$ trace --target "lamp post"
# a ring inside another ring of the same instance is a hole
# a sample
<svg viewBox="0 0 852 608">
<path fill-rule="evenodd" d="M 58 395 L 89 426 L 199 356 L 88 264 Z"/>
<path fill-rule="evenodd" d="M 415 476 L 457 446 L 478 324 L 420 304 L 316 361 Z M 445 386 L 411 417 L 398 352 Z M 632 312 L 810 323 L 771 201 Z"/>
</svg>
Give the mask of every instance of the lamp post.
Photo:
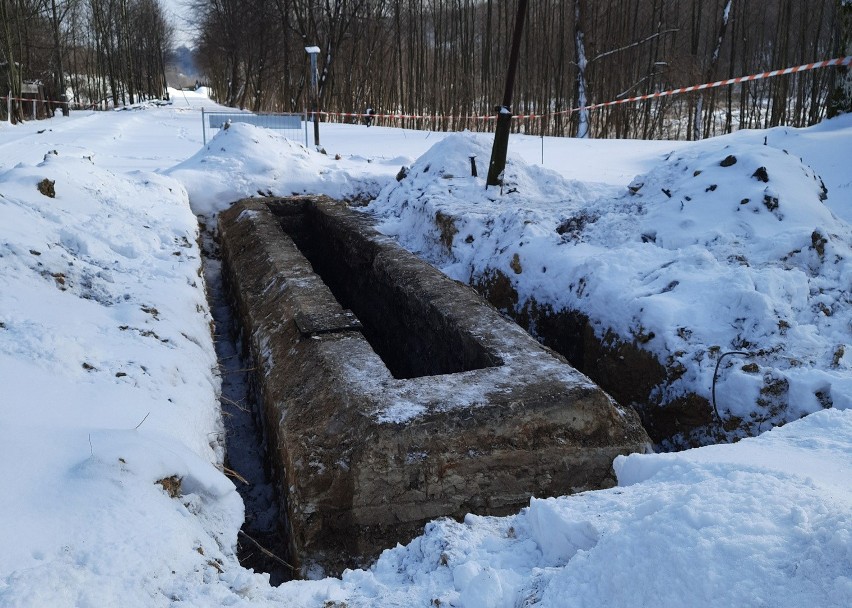
<svg viewBox="0 0 852 608">
<path fill-rule="evenodd" d="M 312 109 L 314 125 L 314 140 L 315 146 L 319 147 L 320 143 L 318 115 L 318 85 L 317 62 L 317 57 L 321 49 L 316 46 L 304 47 L 310 58 L 311 65 L 312 97 Z"/>
</svg>

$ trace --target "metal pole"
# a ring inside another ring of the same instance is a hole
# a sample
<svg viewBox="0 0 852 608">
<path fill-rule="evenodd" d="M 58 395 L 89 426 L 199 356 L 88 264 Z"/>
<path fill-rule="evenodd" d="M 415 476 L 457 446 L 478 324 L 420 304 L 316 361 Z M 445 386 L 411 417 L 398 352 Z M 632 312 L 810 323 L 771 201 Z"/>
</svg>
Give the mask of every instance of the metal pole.
<svg viewBox="0 0 852 608">
<path fill-rule="evenodd" d="M 314 46 L 312 47 L 305 47 L 306 52 L 309 54 L 311 62 L 312 96 L 312 106 L 314 125 L 314 142 L 316 147 L 320 146 L 318 107 L 318 85 L 317 62 L 317 56 L 320 51 L 319 47 Z"/>
<path fill-rule="evenodd" d="M 517 63 L 527 7 L 527 0 L 519 0 L 518 9 L 513 36 L 503 102 L 502 106 L 498 110 L 496 125 L 495 136 L 486 184 L 486 186 L 500 185 L 502 180 L 502 174 L 505 168 L 512 114 L 511 112 L 512 98 Z"/>
<path fill-rule="evenodd" d="M 313 104 L 314 142 L 315 146 L 320 147 L 320 142 L 318 104 L 318 92 L 315 77 L 314 91 Z M 314 62 L 315 64 L 315 57 Z"/>
<path fill-rule="evenodd" d="M 202 123 L 203 141 L 203 145 L 206 146 L 206 123 L 205 110 L 203 106 L 202 108 Z"/>
</svg>

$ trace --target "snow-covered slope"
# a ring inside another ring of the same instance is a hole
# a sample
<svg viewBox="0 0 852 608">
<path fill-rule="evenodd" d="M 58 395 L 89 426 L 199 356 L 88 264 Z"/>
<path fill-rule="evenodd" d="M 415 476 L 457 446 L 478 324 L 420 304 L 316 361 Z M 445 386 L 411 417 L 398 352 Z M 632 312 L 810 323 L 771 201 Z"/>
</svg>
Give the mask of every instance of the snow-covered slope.
<svg viewBox="0 0 852 608">
<path fill-rule="evenodd" d="M 243 197 L 272 195 L 325 194 L 335 198 L 369 200 L 375 197 L 388 178 L 391 171 L 398 168 L 397 160 L 369 162 L 364 158 L 345 158 L 316 153 L 307 149 L 300 143 L 286 139 L 274 131 L 246 124 L 234 123 L 227 129 L 220 131 L 212 141 L 190 158 L 165 172 L 182 182 L 187 189 L 193 210 L 198 215 L 211 216 Z"/>
<path fill-rule="evenodd" d="M 4 521 L 0 554 L 0 606 L 105 606 L 122 597 L 126 606 L 164 605 L 188 580 L 210 578 L 232 554 L 243 506 L 232 483 L 214 466 L 222 462 L 220 413 L 216 410 L 218 379 L 203 285 L 198 273 L 197 224 L 180 183 L 150 173 L 114 174 L 85 157 L 48 153 L 40 164 L 22 163 L 0 174 L 0 371 L 3 389 L 0 411 L 0 460 L 5 463 L 5 489 L 0 495 L 0 518 Z"/>
<path fill-rule="evenodd" d="M 680 370 L 675 380 L 659 385 L 651 398 L 663 404 L 692 393 L 710 400 L 713 374 L 720 355 L 734 350 L 749 354 L 726 358 L 715 390 L 723 420 L 742 419 L 737 432 L 753 433 L 828 407 L 852 407 L 852 353 L 847 345 L 852 325 L 852 229 L 825 204 L 837 188 L 839 205 L 846 204 L 841 188 L 829 187 L 801 158 L 742 134 L 698 143 L 663 156 L 653 169 L 621 187 L 575 181 L 515 158 L 508 164 L 503 191 L 484 188 L 484 179 L 471 177 L 469 155 L 488 158 L 490 144 L 485 137 L 459 133 L 444 140 L 418 159 L 402 181 L 387 186 L 368 210 L 382 219 L 381 229 L 461 281 L 473 283 L 499 270 L 518 294 L 517 310 L 536 305 L 583 312 L 590 318 L 600 339 L 609 334 L 649 351 L 671 369 Z M 852 124 L 848 120 L 837 125 L 847 136 L 836 155 L 852 156 Z M 771 138 L 781 145 L 784 137 L 773 131 Z"/>
</svg>

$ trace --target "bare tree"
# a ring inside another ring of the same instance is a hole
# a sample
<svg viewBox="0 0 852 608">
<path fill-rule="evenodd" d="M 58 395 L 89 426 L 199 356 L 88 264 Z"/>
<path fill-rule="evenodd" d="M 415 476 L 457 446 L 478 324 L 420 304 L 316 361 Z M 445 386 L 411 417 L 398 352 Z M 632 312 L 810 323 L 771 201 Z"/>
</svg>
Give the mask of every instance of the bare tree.
<svg viewBox="0 0 852 608">
<path fill-rule="evenodd" d="M 14 123 L 23 121 L 23 115 L 21 105 L 17 98 L 21 98 L 22 80 L 19 59 L 19 52 L 22 47 L 21 35 L 25 9 L 24 3 L 20 0 L 0 0 L 0 20 L 2 20 L 2 65 L 7 75 L 6 82 L 10 96 L 13 98 L 10 103 L 11 111 L 10 121 Z"/>
<path fill-rule="evenodd" d="M 833 90 L 827 106 L 827 116 L 832 117 L 842 113 L 852 112 L 852 65 L 838 70 L 840 72 L 837 79 L 837 83 Z M 836 0 L 837 19 L 836 24 L 836 42 L 837 55 L 852 56 L 852 3 L 842 0 Z"/>
</svg>

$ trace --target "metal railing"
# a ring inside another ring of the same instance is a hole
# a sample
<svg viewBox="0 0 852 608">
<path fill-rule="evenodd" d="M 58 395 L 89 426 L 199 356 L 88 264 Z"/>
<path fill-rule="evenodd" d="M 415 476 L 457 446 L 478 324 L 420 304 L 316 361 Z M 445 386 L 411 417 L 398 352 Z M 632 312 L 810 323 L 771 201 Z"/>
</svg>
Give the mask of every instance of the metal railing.
<svg viewBox="0 0 852 608">
<path fill-rule="evenodd" d="M 285 131 L 284 136 L 295 140 L 304 137 L 305 145 L 308 146 L 308 131 L 306 117 L 300 114 L 286 113 L 272 113 L 256 114 L 248 112 L 233 111 L 229 112 L 213 112 L 205 111 L 202 107 L 202 120 L 203 142 L 206 146 L 208 130 L 218 130 L 224 128 L 226 124 L 238 122 L 255 125 L 259 127 Z"/>
</svg>

